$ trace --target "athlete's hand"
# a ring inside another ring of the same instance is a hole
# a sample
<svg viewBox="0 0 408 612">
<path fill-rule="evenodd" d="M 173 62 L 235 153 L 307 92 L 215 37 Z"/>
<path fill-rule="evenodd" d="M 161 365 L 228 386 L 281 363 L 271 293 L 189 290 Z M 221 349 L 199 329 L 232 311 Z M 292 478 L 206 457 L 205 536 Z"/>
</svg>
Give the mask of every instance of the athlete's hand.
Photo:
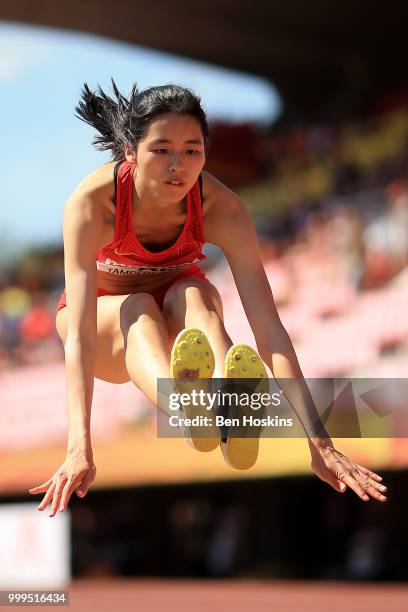
<svg viewBox="0 0 408 612">
<path fill-rule="evenodd" d="M 84 497 L 95 479 L 96 471 L 92 456 L 84 452 L 72 454 L 68 454 L 64 462 L 49 480 L 42 484 L 29 490 L 30 493 L 34 494 L 46 492 L 45 496 L 38 507 L 38 510 L 44 510 L 51 502 L 51 512 L 49 516 L 54 516 L 58 509 L 61 511 L 65 510 L 72 494 L 75 490 L 79 497 Z"/>
<path fill-rule="evenodd" d="M 363 501 L 369 501 L 369 495 L 378 500 L 383 502 L 387 501 L 387 497 L 381 493 L 387 491 L 387 487 L 381 484 L 382 477 L 368 469 L 356 463 L 347 457 L 330 445 L 321 447 L 309 443 L 311 454 L 311 466 L 316 475 L 322 480 L 326 482 L 339 492 L 344 493 L 348 485 Z"/>
</svg>

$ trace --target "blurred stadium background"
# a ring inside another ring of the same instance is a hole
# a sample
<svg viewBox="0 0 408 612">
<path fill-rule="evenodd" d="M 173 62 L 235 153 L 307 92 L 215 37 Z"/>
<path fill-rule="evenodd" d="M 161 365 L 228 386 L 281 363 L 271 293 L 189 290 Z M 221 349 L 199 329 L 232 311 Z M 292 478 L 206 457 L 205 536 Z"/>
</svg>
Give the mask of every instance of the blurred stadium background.
<svg viewBox="0 0 408 612">
<path fill-rule="evenodd" d="M 77 609 L 133 609 L 140 596 L 140 609 L 216 609 L 225 596 L 224 607 L 291 610 L 341 610 L 346 604 L 369 610 L 407 610 L 407 493 L 408 442 L 405 438 L 338 440 L 337 448 L 380 473 L 389 487 L 389 502 L 364 504 L 352 493 L 341 496 L 312 476 L 305 440 L 262 440 L 257 466 L 242 474 L 225 466 L 220 453 L 196 454 L 181 440 L 157 439 L 155 417 L 150 405 L 132 384 L 110 385 L 96 379 L 92 416 L 92 430 L 97 479 L 85 500 L 72 499 L 68 512 L 47 523 L 26 490 L 47 480 L 64 459 L 66 439 L 65 385 L 63 350 L 55 329 L 53 310 L 64 285 L 63 245 L 28 246 L 18 257 L 2 259 L 0 273 L 0 532 L 7 545 L 0 555 L 0 588 L 70 585 Z M 408 378 L 408 78 L 404 69 L 405 33 L 401 1 L 375 7 L 372 3 L 326 5 L 322 2 L 252 3 L 222 1 L 192 4 L 181 0 L 175 4 L 119 1 L 57 6 L 47 1 L 34 4 L 22 1 L 0 7 L 0 19 L 80 30 L 101 34 L 265 76 L 277 87 L 284 103 L 280 117 L 270 125 L 212 123 L 212 147 L 206 168 L 239 193 L 252 212 L 267 273 L 282 321 L 292 340 L 305 377 L 339 377 Z M 227 264 L 217 251 L 209 248 L 206 272 L 222 293 L 227 328 L 235 342 L 254 342 Z M 185 578 L 220 578 L 236 580 L 202 582 Z M 138 576 L 152 579 L 133 583 L 119 579 Z M 173 578 L 159 583 L 152 577 Z M 34 193 L 32 205 L 41 210 Z"/>
</svg>

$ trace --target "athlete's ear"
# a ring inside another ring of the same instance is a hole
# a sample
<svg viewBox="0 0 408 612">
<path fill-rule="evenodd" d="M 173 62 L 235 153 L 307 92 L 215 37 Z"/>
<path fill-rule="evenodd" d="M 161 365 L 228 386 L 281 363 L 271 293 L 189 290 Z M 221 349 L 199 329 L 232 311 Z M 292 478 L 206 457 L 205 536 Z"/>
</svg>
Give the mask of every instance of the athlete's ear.
<svg viewBox="0 0 408 612">
<path fill-rule="evenodd" d="M 125 154 L 127 161 L 131 162 L 132 163 L 136 163 L 136 157 L 135 152 L 127 145 L 129 144 L 125 144 Z"/>
</svg>

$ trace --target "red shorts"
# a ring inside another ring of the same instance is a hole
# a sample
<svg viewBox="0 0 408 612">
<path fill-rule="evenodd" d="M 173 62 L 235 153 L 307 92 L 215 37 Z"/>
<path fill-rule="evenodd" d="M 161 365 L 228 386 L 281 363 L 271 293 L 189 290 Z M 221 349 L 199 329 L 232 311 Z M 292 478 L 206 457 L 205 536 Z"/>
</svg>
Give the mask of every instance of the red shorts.
<svg viewBox="0 0 408 612">
<path fill-rule="evenodd" d="M 208 280 L 205 274 L 200 269 L 196 269 L 198 270 L 192 272 L 188 271 L 180 273 L 179 275 L 168 283 L 157 289 L 152 291 L 147 292 L 154 298 L 159 306 L 162 307 L 163 305 L 164 298 L 168 290 L 174 283 L 183 278 L 192 277 L 200 278 Z M 56 312 L 67 306 L 66 305 L 66 291 L 65 288 L 61 295 L 56 307 Z M 99 288 L 97 290 L 97 297 L 105 295 L 118 295 L 110 291 Z"/>
</svg>

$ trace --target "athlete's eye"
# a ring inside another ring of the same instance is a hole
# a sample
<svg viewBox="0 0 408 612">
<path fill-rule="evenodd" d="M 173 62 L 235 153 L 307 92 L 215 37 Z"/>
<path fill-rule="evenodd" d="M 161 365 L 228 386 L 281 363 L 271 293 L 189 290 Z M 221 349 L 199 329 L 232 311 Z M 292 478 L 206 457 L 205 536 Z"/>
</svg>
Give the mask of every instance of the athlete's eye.
<svg viewBox="0 0 408 612">
<path fill-rule="evenodd" d="M 154 151 L 157 153 L 167 152 L 169 150 L 165 149 L 159 149 Z"/>
<path fill-rule="evenodd" d="M 197 150 L 188 150 L 187 152 L 190 153 L 197 154 L 200 152 Z"/>
</svg>

